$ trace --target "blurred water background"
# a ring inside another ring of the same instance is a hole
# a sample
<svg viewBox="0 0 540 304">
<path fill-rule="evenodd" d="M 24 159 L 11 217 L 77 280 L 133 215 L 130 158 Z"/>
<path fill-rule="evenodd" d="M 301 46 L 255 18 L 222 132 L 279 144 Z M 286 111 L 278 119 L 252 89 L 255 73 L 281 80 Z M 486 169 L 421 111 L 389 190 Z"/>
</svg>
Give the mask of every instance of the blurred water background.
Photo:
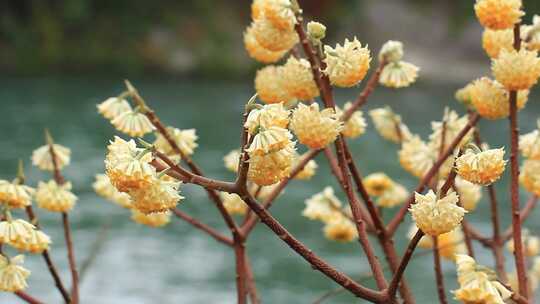
<svg viewBox="0 0 540 304">
<path fill-rule="evenodd" d="M 241 44 L 242 30 L 249 21 L 249 1 L 158 1 L 153 11 L 147 1 L 78 1 L 8 1 L 0 3 L 0 65 L 5 72 L 0 78 L 1 131 L 0 178 L 9 180 L 15 175 L 17 159 L 24 159 L 30 185 L 51 177 L 29 165 L 31 152 L 43 143 L 43 128 L 49 128 L 57 142 L 72 148 L 72 164 L 65 169 L 65 177 L 72 182 L 80 201 L 71 215 L 77 260 L 80 264 L 86 259 L 96 239 L 104 234 L 104 242 L 94 262 L 83 277 L 81 295 L 84 303 L 116 304 L 179 303 L 235 303 L 233 252 L 178 219 L 164 229 L 153 229 L 132 223 L 128 212 L 97 197 L 91 187 L 95 174 L 103 172 L 103 161 L 107 142 L 116 133 L 110 124 L 96 113 L 95 104 L 122 91 L 124 77 L 132 81 L 166 124 L 181 128 L 197 128 L 199 147 L 193 157 L 210 177 L 233 179 L 223 166 L 222 156 L 239 145 L 240 119 L 243 105 L 253 93 L 252 78 L 257 65 L 247 58 Z M 401 115 L 412 131 L 426 138 L 430 131 L 430 121 L 440 119 L 446 105 L 464 114 L 464 108 L 453 99 L 454 91 L 469 80 L 488 73 L 489 61 L 481 52 L 479 27 L 471 18 L 470 1 L 399 1 L 398 1 L 306 1 L 307 11 L 332 25 L 329 41 L 338 41 L 356 34 L 376 52 L 381 42 L 402 37 L 406 45 L 407 59 L 422 67 L 420 81 L 415 87 L 398 91 L 378 88 L 364 110 L 388 104 Z M 309 303 L 336 285 L 312 269 L 263 226 L 259 224 L 247 244 L 263 303 Z M 370 269 L 357 244 L 339 244 L 323 239 L 321 224 L 300 217 L 304 200 L 327 185 L 338 187 L 320 156 L 320 170 L 310 183 L 294 181 L 271 211 L 290 231 L 328 261 L 353 277 L 360 277 Z M 382 170 L 411 189 L 417 181 L 400 168 L 397 158 L 397 146 L 380 139 L 369 120 L 368 133 L 351 143 L 363 175 Z M 432 262 L 429 255 L 413 261 L 406 274 L 420 303 L 436 303 Z M 60 298 L 40 256 L 28 256 L 25 264 L 32 272 L 28 292 L 49 303 L 60 303 Z M 203 191 L 195 187 L 184 186 L 181 209 L 224 231 L 224 225 Z M 55 240 L 50 253 L 60 268 L 65 282 L 69 282 L 60 216 L 38 210 L 44 229 Z M 506 145 L 508 133 L 507 120 L 480 123 L 482 136 L 494 147 Z M 535 129 L 540 110 L 537 94 L 532 94 L 526 109 L 519 114 L 522 133 Z M 478 211 L 470 215 L 471 222 L 483 232 L 490 234 L 488 204 L 485 194 Z M 506 177 L 497 184 L 504 227 L 510 222 L 508 186 Z M 444 261 L 443 266 L 448 290 L 456 288 L 454 264 Z M 336 92 L 340 104 L 355 97 L 361 87 Z M 539 210 L 532 214 L 526 226 L 534 233 L 540 233 Z M 344 292 L 327 303 L 362 303 Z M 398 233 L 397 246 L 402 253 L 409 222 L 409 218 Z M 476 247 L 480 261 L 491 265 L 491 253 Z M 1 293 L 0 303 L 20 303 L 16 297 Z M 512 260 L 507 252 L 507 269 L 513 269 Z M 95 32 L 92 39 L 83 40 L 84 33 L 90 33 Z M 530 8 L 538 3 L 529 0 Z M 522 192 L 522 202 L 528 195 Z"/>
</svg>

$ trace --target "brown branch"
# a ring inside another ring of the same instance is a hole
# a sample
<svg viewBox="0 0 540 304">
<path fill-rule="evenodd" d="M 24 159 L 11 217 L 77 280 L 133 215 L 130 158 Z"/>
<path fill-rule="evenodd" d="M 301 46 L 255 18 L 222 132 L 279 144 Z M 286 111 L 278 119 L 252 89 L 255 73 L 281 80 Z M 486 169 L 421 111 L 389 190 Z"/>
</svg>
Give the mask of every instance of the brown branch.
<svg viewBox="0 0 540 304">
<path fill-rule="evenodd" d="M 436 237 L 432 237 L 434 246 L 433 247 L 434 266 L 435 272 L 436 281 L 438 298 L 439 298 L 439 302 L 442 304 L 448 304 L 445 292 L 445 288 L 443 275 L 441 265 L 440 255 L 438 245 L 438 237 L 434 236 Z"/>
<path fill-rule="evenodd" d="M 237 304 L 247 304 L 247 298 L 248 290 L 246 285 L 247 281 L 246 257 L 245 254 L 245 246 L 242 240 L 238 240 L 234 239 L 234 247 L 236 266 L 236 275 L 237 297 Z"/>
<path fill-rule="evenodd" d="M 14 292 L 14 294 L 26 302 L 32 304 L 44 304 L 44 302 L 42 302 L 39 300 L 22 291 L 21 291 Z"/>
<path fill-rule="evenodd" d="M 523 222 L 526 220 L 535 208 L 537 204 L 538 200 L 538 198 L 536 195 L 532 195 L 527 202 L 524 208 L 521 210 L 520 215 L 520 221 Z M 503 241 L 505 242 L 511 239 L 512 237 L 512 225 L 505 230 L 505 231 L 502 236 Z"/>
<path fill-rule="evenodd" d="M 250 299 L 250 303 L 253 304 L 260 304 L 260 299 L 257 290 L 255 282 L 255 280 L 252 268 L 247 252 L 245 256 L 246 260 L 245 264 L 246 266 L 246 277 L 248 293 Z"/>
<path fill-rule="evenodd" d="M 417 230 L 416 234 L 414 236 L 409 243 L 405 252 L 400 262 L 398 267 L 394 273 L 394 275 L 388 287 L 387 294 L 393 299 L 396 295 L 398 285 L 402 278 L 405 270 L 413 255 L 414 251 L 424 234 L 421 230 Z"/>
<path fill-rule="evenodd" d="M 240 146 L 241 148 L 238 167 L 238 171 L 237 178 L 235 182 L 236 187 L 241 187 L 245 189 L 247 186 L 247 178 L 249 167 L 249 156 L 246 150 L 254 139 L 254 137 L 249 138 L 248 130 L 245 126 L 246 121 L 250 111 L 247 105 L 243 115 L 241 137 L 241 142 Z"/>
<path fill-rule="evenodd" d="M 211 227 L 205 224 L 183 212 L 175 208 L 171 209 L 174 215 L 188 223 L 198 229 L 204 232 L 216 240 L 228 246 L 233 246 L 233 240 Z"/>
</svg>

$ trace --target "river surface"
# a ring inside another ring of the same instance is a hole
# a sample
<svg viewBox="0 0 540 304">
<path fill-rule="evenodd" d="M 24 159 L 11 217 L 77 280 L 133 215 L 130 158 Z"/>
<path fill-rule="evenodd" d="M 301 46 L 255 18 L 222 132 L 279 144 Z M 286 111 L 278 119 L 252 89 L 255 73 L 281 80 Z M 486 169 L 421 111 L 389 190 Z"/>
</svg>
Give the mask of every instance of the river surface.
<svg viewBox="0 0 540 304">
<path fill-rule="evenodd" d="M 122 79 L 49 77 L 45 78 L 3 78 L 0 83 L 0 101 L 2 117 L 0 121 L 0 179 L 13 179 L 18 158 L 25 160 L 29 184 L 36 185 L 37 181 L 49 179 L 50 175 L 30 166 L 30 156 L 33 150 L 43 144 L 43 129 L 48 128 L 59 143 L 72 149 L 72 164 L 64 170 L 66 178 L 72 182 L 79 201 L 71 216 L 77 261 L 81 263 L 86 260 L 98 237 L 102 239 L 96 257 L 82 277 L 81 293 L 82 303 L 102 304 L 125 303 L 134 304 L 235 303 L 234 258 L 232 251 L 176 218 L 166 228 L 153 229 L 132 223 L 128 212 L 96 196 L 91 187 L 95 174 L 103 172 L 103 161 L 107 143 L 116 132 L 96 111 L 95 104 L 122 91 Z M 251 83 L 224 83 L 178 80 L 148 79 L 133 79 L 134 83 L 165 123 L 180 128 L 197 128 L 199 147 L 193 157 L 209 176 L 226 179 L 234 177 L 223 168 L 222 156 L 239 144 L 240 121 L 243 105 L 252 94 Z M 316 298 L 337 286 L 309 266 L 263 225 L 259 225 L 251 236 L 247 248 L 253 264 L 259 291 L 265 304 L 312 303 Z M 271 211 L 292 233 L 326 260 L 356 279 L 364 275 L 370 269 L 356 242 L 349 244 L 340 244 L 328 241 L 323 236 L 321 223 L 308 221 L 300 215 L 305 199 L 328 185 L 338 187 L 320 156 L 318 162 L 320 166 L 317 176 L 310 183 L 294 181 Z M 398 91 L 378 89 L 368 103 L 368 109 L 387 104 L 399 112 L 412 131 L 427 137 L 431 120 L 440 120 L 446 105 L 463 113 L 463 107 L 452 98 L 455 87 L 422 84 L 414 88 Z M 354 155 L 363 174 L 382 170 L 411 189 L 417 181 L 400 168 L 396 154 L 397 146 L 383 140 L 377 135 L 369 121 L 368 133 L 351 143 Z M 419 303 L 437 303 L 431 255 L 413 260 L 406 273 Z M 223 231 L 225 226 L 203 191 L 193 186 L 185 186 L 182 193 L 186 198 L 180 206 L 182 210 Z M 40 256 L 27 256 L 25 266 L 32 271 L 28 292 L 48 303 L 61 303 L 60 298 Z M 44 229 L 53 239 L 51 253 L 61 272 L 64 282 L 69 283 L 66 255 L 59 215 L 37 210 Z M 482 135 L 495 147 L 506 144 L 508 135 L 507 120 L 480 123 Z M 537 96 L 533 96 L 520 116 L 523 133 L 533 130 L 540 112 Z M 475 226 L 486 233 L 490 231 L 488 204 L 484 197 L 478 211 L 468 216 Z M 504 226 L 508 224 L 510 217 L 506 177 L 497 184 Z M 443 266 L 448 293 L 456 288 L 454 264 L 444 261 Z M 326 303 L 363 303 L 350 295 L 343 293 L 330 299 Z M 397 234 L 397 245 L 401 253 L 406 243 L 405 235 L 410 223 L 410 217 Z M 337 91 L 339 104 L 355 97 L 355 90 Z M 491 254 L 477 246 L 479 260 L 491 266 Z M 527 226 L 531 231 L 539 233 L 538 209 Z M 16 297 L 0 293 L 0 303 L 20 303 Z M 508 258 L 507 269 L 513 269 L 513 262 Z M 523 191 L 522 201 L 528 197 Z"/>
</svg>

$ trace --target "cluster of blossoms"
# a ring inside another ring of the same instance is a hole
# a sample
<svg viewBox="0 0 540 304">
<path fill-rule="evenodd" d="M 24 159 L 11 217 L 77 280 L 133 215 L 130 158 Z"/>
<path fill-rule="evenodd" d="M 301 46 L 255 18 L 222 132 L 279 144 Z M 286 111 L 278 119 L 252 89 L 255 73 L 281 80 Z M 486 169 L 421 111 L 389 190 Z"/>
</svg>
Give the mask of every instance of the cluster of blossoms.
<svg viewBox="0 0 540 304">
<path fill-rule="evenodd" d="M 529 133 L 521 135 L 519 141 L 520 152 L 525 159 L 522 166 L 520 174 L 520 182 L 526 190 L 536 195 L 540 194 L 540 145 L 540 130 L 538 129 Z"/>
<path fill-rule="evenodd" d="M 376 203 L 379 206 L 383 208 L 391 208 L 403 204 L 408 197 L 409 193 L 404 186 L 394 181 L 385 174 L 381 172 L 377 172 L 369 175 L 364 178 L 364 185 L 369 195 L 377 198 Z"/>
</svg>

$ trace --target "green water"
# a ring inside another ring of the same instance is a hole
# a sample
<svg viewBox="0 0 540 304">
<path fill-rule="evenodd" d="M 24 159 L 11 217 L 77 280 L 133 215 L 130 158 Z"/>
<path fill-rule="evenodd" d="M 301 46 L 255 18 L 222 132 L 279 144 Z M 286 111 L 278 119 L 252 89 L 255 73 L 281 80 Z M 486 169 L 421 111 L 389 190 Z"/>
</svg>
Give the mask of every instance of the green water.
<svg viewBox="0 0 540 304">
<path fill-rule="evenodd" d="M 235 294 L 233 254 L 230 250 L 179 220 L 175 220 L 164 229 L 152 229 L 130 222 L 128 212 L 97 197 L 91 189 L 94 174 L 102 172 L 106 142 L 116 133 L 110 124 L 96 113 L 95 104 L 120 92 L 122 85 L 121 79 L 75 78 L 9 78 L 0 81 L 0 103 L 2 111 L 0 122 L 0 178 L 12 179 L 18 157 L 26 160 L 29 182 L 33 185 L 49 176 L 28 165 L 32 150 L 43 144 L 43 129 L 49 127 L 57 142 L 72 148 L 72 163 L 65 171 L 65 175 L 73 184 L 80 201 L 71 215 L 77 260 L 83 261 L 97 236 L 101 233 L 103 225 L 109 225 L 105 242 L 95 262 L 84 276 L 81 288 L 82 303 L 234 303 Z M 250 83 L 209 83 L 180 80 L 134 79 L 136 85 L 166 123 L 181 128 L 196 128 L 199 136 L 199 147 L 194 158 L 210 176 L 227 179 L 234 177 L 223 168 L 222 156 L 238 145 L 240 128 L 239 123 L 242 106 L 252 93 Z M 255 271 L 258 287 L 264 303 L 310 303 L 321 294 L 337 286 L 311 268 L 263 226 L 259 225 L 252 235 L 247 246 Z M 356 278 L 370 269 L 357 244 L 338 244 L 325 240 L 321 233 L 322 225 L 300 216 L 304 200 L 327 185 L 338 187 L 319 156 L 320 170 L 311 183 L 294 181 L 272 210 L 273 214 L 297 237 L 332 264 Z M 367 108 L 388 104 L 401 114 L 413 132 L 427 136 L 430 120 L 440 119 L 446 105 L 463 112 L 462 107 L 453 101 L 453 88 L 421 85 L 416 88 L 401 91 L 379 90 L 372 97 Z M 383 170 L 399 182 L 412 187 L 417 181 L 401 169 L 396 158 L 396 146 L 380 139 L 370 124 L 368 133 L 350 144 L 363 174 Z M 412 262 L 406 274 L 420 303 L 436 303 L 431 255 Z M 60 303 L 60 299 L 40 256 L 28 256 L 25 265 L 32 271 L 29 292 L 48 303 Z M 185 197 L 181 209 L 224 231 L 224 225 L 202 190 L 187 185 L 182 192 Z M 38 210 L 45 231 L 53 237 L 52 256 L 61 269 L 64 281 L 69 282 L 59 216 Z M 505 144 L 508 132 L 506 120 L 480 123 L 482 134 L 495 146 Z M 521 127 L 524 132 L 533 129 L 540 110 L 535 97 L 531 99 L 526 111 L 521 113 Z M 489 231 L 487 202 L 483 201 L 477 213 L 468 216 L 481 231 Z M 505 226 L 509 221 L 506 178 L 497 184 Z M 449 290 L 455 288 L 455 271 L 452 263 L 444 262 L 445 277 Z M 361 303 L 345 293 L 331 299 L 326 303 Z M 397 244 L 401 253 L 405 244 L 404 235 L 409 223 L 409 218 L 398 234 Z M 337 99 L 341 103 L 354 96 L 354 91 L 339 91 Z M 18 303 L 19 299 L 7 294 L 0 294 L 0 303 Z M 480 260 L 490 264 L 491 255 L 477 247 Z M 540 224 L 532 219 L 527 226 L 534 232 L 538 232 Z M 538 220 L 538 210 L 531 217 Z M 512 268 L 512 262 L 508 259 L 508 268 Z"/>
</svg>

